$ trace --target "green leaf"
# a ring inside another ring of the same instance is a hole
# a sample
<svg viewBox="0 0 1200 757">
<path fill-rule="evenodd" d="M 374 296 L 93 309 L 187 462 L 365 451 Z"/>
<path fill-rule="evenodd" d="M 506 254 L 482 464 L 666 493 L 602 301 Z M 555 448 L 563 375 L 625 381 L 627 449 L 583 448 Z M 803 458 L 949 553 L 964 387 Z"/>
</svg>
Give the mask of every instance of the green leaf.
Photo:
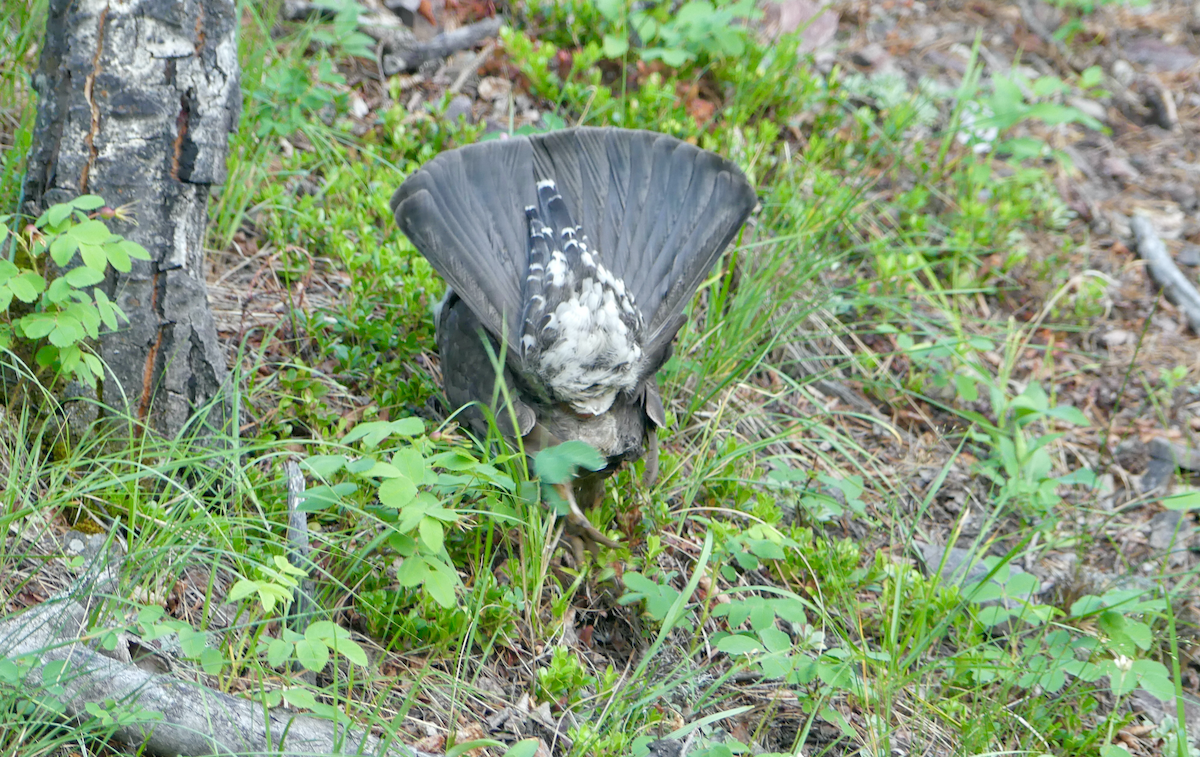
<svg viewBox="0 0 1200 757">
<path fill-rule="evenodd" d="M 428 463 L 419 451 L 412 448 L 406 448 L 398 451 L 393 457 L 391 462 L 411 481 L 419 485 L 426 482 L 429 469 Z"/>
<path fill-rule="evenodd" d="M 151 260 L 151 255 L 143 246 L 136 242 L 129 240 L 123 239 L 115 244 L 119 247 L 122 253 L 131 259 L 147 260 Z"/>
<path fill-rule="evenodd" d="M 312 710 L 318 705 L 314 695 L 309 691 L 305 689 L 288 689 L 283 691 L 283 698 L 293 707 Z"/>
<path fill-rule="evenodd" d="M 54 239 L 50 246 L 50 254 L 55 263 L 61 267 L 65 267 L 69 262 L 78 248 L 78 241 L 72 237 L 65 235 L 61 235 Z"/>
<path fill-rule="evenodd" d="M 422 541 L 432 552 L 437 553 L 442 550 L 444 534 L 443 527 L 440 521 L 428 516 L 424 516 L 419 523 L 419 533 Z"/>
<path fill-rule="evenodd" d="M 314 512 L 340 505 L 344 498 L 356 492 L 358 488 L 355 484 L 346 482 L 331 486 L 327 485 L 319 485 L 306 490 L 299 504 L 298 509 L 303 512 Z"/>
<path fill-rule="evenodd" d="M 766 649 L 758 641 L 748 636 L 742 635 L 730 635 L 718 641 L 716 645 L 717 649 L 727 654 L 740 656 L 763 653 Z"/>
<path fill-rule="evenodd" d="M 18 324 L 25 337 L 31 339 L 39 339 L 48 335 L 54 330 L 56 323 L 56 319 L 54 315 L 45 313 L 34 313 L 19 319 Z"/>
<path fill-rule="evenodd" d="M 81 244 L 101 245 L 114 236 L 104 223 L 93 219 L 89 219 L 71 228 L 65 233 Z"/>
<path fill-rule="evenodd" d="M 80 256 L 86 266 L 98 272 L 103 273 L 106 269 L 108 265 L 108 260 L 104 246 L 87 243 L 80 243 L 79 248 Z"/>
<path fill-rule="evenodd" d="M 53 280 L 49 285 L 45 294 L 46 299 L 53 303 L 58 304 L 62 303 L 70 299 L 71 295 L 75 290 L 70 285 L 64 278 L 60 277 Z"/>
<path fill-rule="evenodd" d="M 1089 426 L 1090 422 L 1086 416 L 1079 410 L 1073 406 L 1065 405 L 1059 405 L 1045 411 L 1048 416 L 1055 417 L 1077 426 Z"/>
<path fill-rule="evenodd" d="M 379 487 L 379 496 L 380 502 L 390 507 L 399 509 L 404 507 L 416 499 L 418 491 L 414 483 L 406 477 L 402 476 L 385 480 Z"/>
<path fill-rule="evenodd" d="M 609 34 L 605 34 L 603 38 L 603 52 L 605 57 L 614 59 L 623 57 L 629 49 L 629 43 L 626 37 Z"/>
<path fill-rule="evenodd" d="M 606 460 L 597 450 L 584 442 L 577 440 L 572 440 L 543 450 L 535 456 L 534 465 L 536 473 L 542 480 L 552 484 L 565 483 L 573 477 L 576 469 L 581 467 L 593 471 L 598 471 L 606 465 Z"/>
<path fill-rule="evenodd" d="M 595 5 L 596 8 L 604 18 L 611 22 L 617 22 L 624 16 L 626 9 L 626 5 L 624 0 L 596 0 Z"/>
<path fill-rule="evenodd" d="M 25 271 L 8 281 L 8 288 L 16 298 L 26 303 L 30 303 L 36 300 L 39 294 L 45 290 L 45 279 L 34 271 Z"/>
<path fill-rule="evenodd" d="M 405 418 L 390 422 L 382 421 L 360 423 L 343 438 L 342 442 L 348 445 L 361 439 L 368 448 L 377 446 L 380 442 L 392 435 L 411 437 L 419 435 L 424 432 L 424 423 L 418 418 Z"/>
<path fill-rule="evenodd" d="M 346 465 L 347 459 L 344 455 L 318 455 L 306 458 L 300 462 L 302 469 L 306 469 L 321 479 L 327 480 Z"/>
<path fill-rule="evenodd" d="M 61 348 L 74 345 L 86 336 L 83 326 L 78 319 L 61 312 L 56 320 L 56 326 L 49 336 L 50 343 Z"/>
<path fill-rule="evenodd" d="M 437 570 L 432 570 L 426 576 L 425 587 L 430 595 L 438 604 L 447 609 L 457 607 L 455 592 L 456 580 L 442 572 Z"/>
<path fill-rule="evenodd" d="M 529 738 L 516 743 L 504 753 L 504 757 L 533 757 L 537 752 L 539 745 L 538 739 L 534 738 Z M 452 757 L 448 752 L 446 757 Z"/>
<path fill-rule="evenodd" d="M 86 211 L 100 208 L 105 204 L 103 198 L 97 195 L 91 194 L 77 196 L 66 205 L 74 208 Z"/>
<path fill-rule="evenodd" d="M 268 664 L 273 667 L 280 667 L 293 653 L 294 645 L 281 639 L 273 639 L 268 646 L 267 655 Z"/>
<path fill-rule="evenodd" d="M 121 243 L 108 243 L 103 246 L 103 253 L 113 268 L 121 272 L 129 272 L 132 267 L 130 258 Z"/>
<path fill-rule="evenodd" d="M 68 271 L 64 277 L 70 285 L 77 288 L 81 288 L 93 285 L 104 280 L 105 276 L 102 272 L 87 266 L 79 266 Z"/>
<path fill-rule="evenodd" d="M 367 667 L 369 661 L 364 649 L 356 642 L 347 638 L 335 638 L 334 643 L 330 645 L 338 655 L 344 657 L 352 663 L 361 667 Z"/>
<path fill-rule="evenodd" d="M 36 225 L 40 228 L 45 225 L 57 226 L 63 222 L 70 214 L 72 210 L 72 206 L 67 203 L 52 205 L 41 218 L 39 218 Z"/>
<path fill-rule="evenodd" d="M 480 748 L 493 747 L 503 747 L 504 743 L 491 739 L 478 739 L 475 740 L 457 743 L 445 752 L 445 757 L 457 757 L 469 751 Z M 511 754 L 510 750 L 504 754 Z M 536 748 L 536 739 L 532 739 L 535 743 Z M 518 745 L 514 745 L 514 749 Z"/>
<path fill-rule="evenodd" d="M 305 638 L 295 644 L 296 658 L 305 669 L 315 672 L 320 672 L 325 666 L 329 658 L 329 649 L 323 641 Z"/>
<path fill-rule="evenodd" d="M 759 637 L 768 651 L 775 653 L 780 653 L 792 649 L 792 643 L 790 637 L 785 633 L 777 628 L 772 627 L 763 630 L 759 632 Z"/>
<path fill-rule="evenodd" d="M 1141 687 L 1147 692 L 1161 701 L 1167 702 L 1175 698 L 1176 690 L 1168 670 L 1161 662 L 1148 659 L 1141 659 L 1134 662 L 1132 669 L 1138 676 Z"/>
<path fill-rule="evenodd" d="M 1189 510 L 1200 509 L 1200 490 L 1185 492 L 1166 497 L 1161 500 L 1162 505 L 1170 510 Z"/>
</svg>

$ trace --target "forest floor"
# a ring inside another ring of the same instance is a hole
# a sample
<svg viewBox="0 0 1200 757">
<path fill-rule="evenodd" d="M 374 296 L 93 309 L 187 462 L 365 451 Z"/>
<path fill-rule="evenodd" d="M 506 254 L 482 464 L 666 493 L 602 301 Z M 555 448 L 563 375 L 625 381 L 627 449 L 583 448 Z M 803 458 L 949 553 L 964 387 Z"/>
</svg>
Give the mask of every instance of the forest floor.
<svg viewBox="0 0 1200 757">
<path fill-rule="evenodd" d="M 1148 272 L 1140 216 L 1194 287 L 1200 276 L 1200 7 L 1187 3 L 836 2 L 821 9 L 804 0 L 728 3 L 525 3 L 425 0 L 408 20 L 418 41 L 500 14 L 507 25 L 497 39 L 393 76 L 376 38 L 402 23 L 387 7 L 343 5 L 303 22 L 305 7 L 248 4 L 241 36 L 245 112 L 231 148 L 230 179 L 211 208 L 209 294 L 244 407 L 228 502 L 164 494 L 142 472 L 106 485 L 87 472 L 100 467 L 154 470 L 180 450 L 85 450 L 13 475 L 41 493 L 36 515 L 13 521 L 0 562 L 0 599 L 11 614 L 70 585 L 72 538 L 121 527 L 133 613 L 151 605 L 220 641 L 223 658 L 196 678 L 267 702 L 330 704 L 431 753 L 473 741 L 471 753 L 660 754 L 1180 754 L 1200 736 L 1200 547 L 1192 514 L 1200 502 L 1200 318 L 1167 298 Z M 623 125 L 669 132 L 737 160 L 759 189 L 761 206 L 699 295 L 662 379 L 669 419 L 659 483 L 645 490 L 635 469 L 616 476 L 592 520 L 628 545 L 580 566 L 562 547 L 521 460 L 457 429 L 440 401 L 430 311 L 443 286 L 391 222 L 386 201 L 407 173 L 440 151 L 477 140 L 575 125 Z M 321 660 L 307 680 L 263 650 L 282 635 L 279 610 L 232 591 L 247 581 L 289 587 L 273 567 L 286 517 L 282 462 L 301 459 L 310 485 L 318 605 L 368 652 L 370 663 Z M 0 115 L 6 174 L 34 103 L 17 85 Z M 391 505 L 386 480 L 355 464 L 364 458 L 389 463 L 428 498 Z M 37 48 L 10 32 L 4 54 L 30 72 Z M 30 2 L 20 23 L 35 24 L 44 10 Z"/>
</svg>

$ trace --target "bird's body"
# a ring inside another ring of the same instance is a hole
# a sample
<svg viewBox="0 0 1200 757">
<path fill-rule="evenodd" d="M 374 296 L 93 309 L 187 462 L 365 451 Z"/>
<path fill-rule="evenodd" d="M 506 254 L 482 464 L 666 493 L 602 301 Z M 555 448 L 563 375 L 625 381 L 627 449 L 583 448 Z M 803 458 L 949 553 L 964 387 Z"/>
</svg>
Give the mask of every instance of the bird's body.
<svg viewBox="0 0 1200 757">
<path fill-rule="evenodd" d="M 757 201 L 741 170 L 726 160 L 665 135 L 633 130 L 578 128 L 538 136 L 478 144 L 443 153 L 407 179 L 390 201 L 400 228 L 451 286 L 437 316 L 436 333 L 447 400 L 456 408 L 479 402 L 492 408 L 502 432 L 521 436 L 530 454 L 563 441 L 582 440 L 595 448 L 609 461 L 605 470 L 581 477 L 562 491 L 573 509 L 573 521 L 597 541 L 612 543 L 583 518 L 575 500 L 592 505 L 603 493 L 603 477 L 649 451 L 654 458 L 654 430 L 666 420 L 654 375 L 667 358 L 687 303 Z M 465 417 L 477 432 L 486 433 L 485 415 L 476 407 L 467 407 Z M 499 391 L 491 355 L 504 356 L 504 391 Z"/>
</svg>

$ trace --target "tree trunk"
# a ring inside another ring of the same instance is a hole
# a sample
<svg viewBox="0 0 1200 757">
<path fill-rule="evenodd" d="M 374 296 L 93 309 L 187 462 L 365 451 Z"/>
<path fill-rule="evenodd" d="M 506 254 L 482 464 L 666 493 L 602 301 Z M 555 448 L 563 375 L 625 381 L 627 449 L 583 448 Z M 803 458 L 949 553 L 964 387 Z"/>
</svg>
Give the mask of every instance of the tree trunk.
<svg viewBox="0 0 1200 757">
<path fill-rule="evenodd" d="M 25 187 L 33 212 L 86 193 L 101 195 L 112 208 L 127 206 L 133 220 L 110 220 L 111 230 L 146 247 L 153 259 L 134 262 L 131 273 L 111 272 L 99 286 L 129 315 L 130 323 L 100 337 L 98 352 L 108 369 L 98 391 L 100 403 L 171 438 L 181 431 L 195 410 L 218 395 L 227 370 L 207 299 L 203 247 L 209 186 L 224 182 L 228 133 L 236 128 L 240 99 L 236 38 L 236 7 L 233 0 L 51 0 L 45 43 L 33 84 L 41 97 Z"/>
</svg>

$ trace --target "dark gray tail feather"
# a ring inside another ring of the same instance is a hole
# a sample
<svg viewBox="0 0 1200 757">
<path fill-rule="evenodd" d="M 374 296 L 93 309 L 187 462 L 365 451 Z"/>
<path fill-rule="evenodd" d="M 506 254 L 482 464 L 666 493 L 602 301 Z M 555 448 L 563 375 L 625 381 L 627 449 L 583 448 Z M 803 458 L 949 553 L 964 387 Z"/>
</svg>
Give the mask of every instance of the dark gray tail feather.
<svg viewBox="0 0 1200 757">
<path fill-rule="evenodd" d="M 392 197 L 391 206 L 400 228 L 493 334 L 508 340 L 510 355 L 520 355 L 522 290 L 528 267 L 528 238 L 525 207 L 538 204 L 537 181 L 554 180 L 572 218 L 606 267 L 630 288 L 646 322 L 646 356 L 662 355 L 682 322 L 679 315 L 758 201 L 744 174 L 732 162 L 669 136 L 647 131 L 583 127 L 533 136 L 482 143 L 440 154 L 408 178 Z"/>
</svg>

